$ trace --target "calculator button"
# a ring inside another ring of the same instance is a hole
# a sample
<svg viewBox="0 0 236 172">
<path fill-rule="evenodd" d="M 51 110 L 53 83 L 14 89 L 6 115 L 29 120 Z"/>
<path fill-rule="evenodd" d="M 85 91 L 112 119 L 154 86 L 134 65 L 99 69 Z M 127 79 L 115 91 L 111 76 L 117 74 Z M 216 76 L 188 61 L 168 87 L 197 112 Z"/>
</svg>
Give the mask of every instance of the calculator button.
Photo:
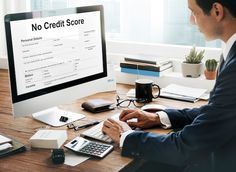
<svg viewBox="0 0 236 172">
<path fill-rule="evenodd" d="M 111 145 L 112 146 L 101 144 L 102 143 L 89 142 L 89 143 L 79 150 L 79 152 L 90 155 L 101 157 L 105 156 L 107 154 L 103 154 L 106 150 L 107 152 L 107 149 L 111 148 L 111 150 L 113 146 Z"/>
</svg>

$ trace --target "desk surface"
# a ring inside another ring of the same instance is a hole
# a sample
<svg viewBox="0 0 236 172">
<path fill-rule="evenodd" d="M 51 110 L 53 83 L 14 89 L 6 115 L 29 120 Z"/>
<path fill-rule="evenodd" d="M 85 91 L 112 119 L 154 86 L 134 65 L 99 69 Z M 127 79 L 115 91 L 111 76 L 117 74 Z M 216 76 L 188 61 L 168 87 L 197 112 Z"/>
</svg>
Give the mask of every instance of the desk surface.
<svg viewBox="0 0 236 172">
<path fill-rule="evenodd" d="M 44 171 L 42 172 L 52 171 L 55 167 L 55 170 L 60 171 L 84 171 L 82 172 L 91 171 L 102 171 L 100 172 L 109 171 L 109 172 L 116 171 L 130 171 L 136 163 L 132 159 L 120 156 L 120 149 L 117 147 L 107 156 L 103 159 L 90 159 L 77 166 L 73 167 L 65 165 L 54 165 L 50 162 L 49 158 L 51 153 L 50 150 L 44 149 L 31 149 L 28 141 L 30 137 L 34 134 L 37 129 L 42 128 L 48 127 L 48 126 L 29 117 L 25 118 L 18 118 L 14 119 L 12 115 L 12 111 L 10 93 L 9 87 L 8 74 L 7 70 L 0 70 L 0 134 L 12 137 L 18 140 L 23 143 L 28 147 L 26 152 L 0 159 L 0 171 L 8 170 L 9 171 Z M 96 119 L 103 120 L 112 115 L 121 111 L 121 109 L 117 109 L 115 110 L 102 113 L 94 114 L 84 111 L 81 107 L 81 103 L 87 100 L 94 98 L 101 98 L 113 101 L 115 102 L 116 94 L 125 94 L 132 86 L 118 84 L 116 92 L 101 93 L 71 102 L 60 107 L 64 109 L 72 111 L 79 113 L 85 114 L 87 119 Z M 169 106 L 177 108 L 190 107 L 197 107 L 207 103 L 204 101 L 200 101 L 196 103 L 190 103 L 161 98 L 159 98 L 154 102 L 162 105 Z M 79 135 L 83 130 L 79 131 L 68 130 L 68 141 Z M 165 133 L 169 131 L 156 128 L 148 131 L 154 132 Z M 56 129 L 68 129 L 64 126 Z"/>
</svg>

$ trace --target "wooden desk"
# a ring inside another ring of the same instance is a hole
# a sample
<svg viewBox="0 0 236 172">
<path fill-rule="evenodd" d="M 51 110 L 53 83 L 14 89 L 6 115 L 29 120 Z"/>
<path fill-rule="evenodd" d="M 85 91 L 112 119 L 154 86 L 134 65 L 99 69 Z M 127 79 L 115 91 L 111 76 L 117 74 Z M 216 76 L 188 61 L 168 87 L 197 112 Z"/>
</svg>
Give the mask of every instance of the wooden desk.
<svg viewBox="0 0 236 172">
<path fill-rule="evenodd" d="M 101 172 L 124 171 L 132 171 L 133 168 L 135 168 L 136 162 L 129 158 L 124 157 L 120 156 L 120 149 L 117 147 L 107 156 L 103 159 L 90 159 L 79 165 L 74 167 L 72 167 L 65 165 L 53 165 L 49 159 L 51 154 L 50 150 L 42 149 L 31 149 L 28 142 L 29 138 L 34 134 L 37 129 L 47 127 L 46 125 L 31 118 L 18 118 L 14 119 L 12 115 L 11 99 L 10 97 L 8 75 L 7 70 L 0 70 L 0 133 L 4 135 L 12 137 L 22 142 L 27 146 L 27 151 L 23 153 L 18 154 L 1 159 L 0 160 L 0 171 L 24 171 L 39 171 L 46 172 L 54 170 L 62 172 L 65 171 Z M 85 114 L 87 119 L 105 119 L 110 116 L 121 111 L 121 109 L 117 109 L 115 110 L 102 113 L 94 114 L 84 111 L 81 107 L 81 103 L 89 99 L 96 98 L 102 98 L 116 102 L 115 95 L 118 94 L 125 94 L 132 86 L 117 84 L 117 92 L 101 93 L 78 100 L 74 101 L 62 106 L 61 107 L 67 110 Z M 200 101 L 196 103 L 189 103 L 166 99 L 160 98 L 155 101 L 155 102 L 163 105 L 177 108 L 190 107 L 197 107 L 206 103 L 205 101 Z M 79 133 L 84 130 L 78 131 L 68 130 L 68 141 L 79 135 Z M 169 132 L 161 129 L 153 129 L 149 131 L 152 131 L 164 133 Z M 60 129 L 67 129 L 65 126 L 57 128 Z"/>
</svg>

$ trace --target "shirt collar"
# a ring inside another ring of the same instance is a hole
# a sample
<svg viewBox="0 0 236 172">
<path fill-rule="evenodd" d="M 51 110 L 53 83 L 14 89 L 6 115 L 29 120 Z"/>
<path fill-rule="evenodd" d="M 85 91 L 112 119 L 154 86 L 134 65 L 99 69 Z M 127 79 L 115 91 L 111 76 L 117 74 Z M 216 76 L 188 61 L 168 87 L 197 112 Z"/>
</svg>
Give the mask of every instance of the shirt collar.
<svg viewBox="0 0 236 172">
<path fill-rule="evenodd" d="M 228 40 L 225 45 L 225 47 L 223 51 L 223 55 L 225 61 L 226 60 L 226 56 L 227 57 L 230 50 L 236 40 L 236 33 L 234 33 Z"/>
</svg>

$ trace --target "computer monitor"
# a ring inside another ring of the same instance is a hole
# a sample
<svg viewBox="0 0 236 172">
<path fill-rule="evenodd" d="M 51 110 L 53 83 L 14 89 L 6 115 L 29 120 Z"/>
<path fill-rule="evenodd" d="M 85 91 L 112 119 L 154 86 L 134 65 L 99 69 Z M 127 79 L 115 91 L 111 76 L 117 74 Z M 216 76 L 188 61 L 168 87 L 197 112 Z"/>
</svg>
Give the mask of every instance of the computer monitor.
<svg viewBox="0 0 236 172">
<path fill-rule="evenodd" d="M 8 55 L 9 71 L 13 109 L 13 113 L 15 117 L 25 116 L 33 114 L 33 117 L 44 122 L 54 126 L 59 126 L 66 123 L 62 122 L 58 122 L 61 116 L 69 117 L 68 123 L 78 119 L 79 115 L 62 111 L 57 108 L 51 108 L 74 100 L 80 98 L 105 90 L 107 82 L 106 78 L 107 74 L 106 51 L 104 29 L 104 14 L 102 5 L 92 6 L 55 10 L 9 14 L 5 16 L 5 25 Z"/>
</svg>

